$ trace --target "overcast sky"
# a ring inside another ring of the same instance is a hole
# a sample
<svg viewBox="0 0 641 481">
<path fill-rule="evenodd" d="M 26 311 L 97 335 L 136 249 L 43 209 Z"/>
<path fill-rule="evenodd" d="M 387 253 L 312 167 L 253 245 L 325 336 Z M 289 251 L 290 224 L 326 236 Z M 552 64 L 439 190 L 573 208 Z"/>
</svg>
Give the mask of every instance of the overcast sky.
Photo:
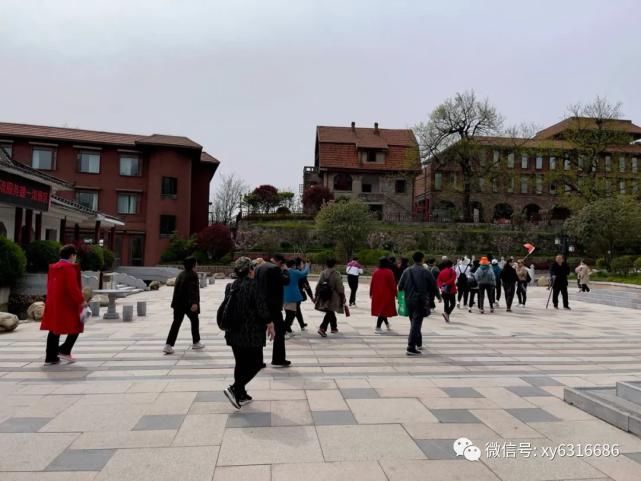
<svg viewBox="0 0 641 481">
<path fill-rule="evenodd" d="M 561 119 L 568 104 L 602 95 L 622 103 L 624 116 L 641 123 L 641 34 L 639 1 L 546 0 L 533 2 L 499 1 L 284 0 L 280 1 L 110 0 L 0 0 L 0 120 L 142 134 L 161 133 L 189 136 L 222 161 L 219 174 L 236 173 L 252 186 L 262 183 L 298 188 L 304 165 L 313 165 L 315 125 L 372 125 L 376 121 L 385 128 L 407 128 L 426 118 L 438 103 L 459 91 L 474 89 L 480 97 L 488 97 L 511 125 L 530 121 L 544 127 Z"/>
</svg>

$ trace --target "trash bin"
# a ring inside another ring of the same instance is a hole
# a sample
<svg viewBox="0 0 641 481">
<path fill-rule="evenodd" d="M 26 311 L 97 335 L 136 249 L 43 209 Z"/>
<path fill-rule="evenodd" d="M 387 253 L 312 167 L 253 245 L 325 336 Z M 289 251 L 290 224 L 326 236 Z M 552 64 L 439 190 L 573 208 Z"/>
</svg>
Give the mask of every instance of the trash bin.
<svg viewBox="0 0 641 481">
<path fill-rule="evenodd" d="M 93 317 L 98 317 L 100 314 L 100 301 L 94 301 L 90 302 L 90 307 L 92 314 Z"/>
<path fill-rule="evenodd" d="M 124 305 L 123 308 L 123 321 L 126 322 L 132 322 L 133 320 L 133 313 L 134 313 L 133 309 L 133 305 Z"/>
<path fill-rule="evenodd" d="M 137 316 L 143 317 L 146 316 L 146 308 L 147 306 L 146 301 L 141 301 L 137 302 Z"/>
</svg>

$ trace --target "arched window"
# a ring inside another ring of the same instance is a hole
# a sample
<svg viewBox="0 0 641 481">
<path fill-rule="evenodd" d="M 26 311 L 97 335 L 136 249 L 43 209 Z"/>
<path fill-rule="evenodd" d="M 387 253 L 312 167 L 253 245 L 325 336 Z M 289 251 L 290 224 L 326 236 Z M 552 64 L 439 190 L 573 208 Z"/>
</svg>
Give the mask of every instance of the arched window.
<svg viewBox="0 0 641 481">
<path fill-rule="evenodd" d="M 352 177 L 348 174 L 343 173 L 339 173 L 334 176 L 334 190 L 339 191 L 352 191 Z"/>
<path fill-rule="evenodd" d="M 494 206 L 494 219 L 499 221 L 502 220 L 507 221 L 511 219 L 513 213 L 513 209 L 511 205 L 506 203 L 500 203 Z"/>
<path fill-rule="evenodd" d="M 523 213 L 528 221 L 533 222 L 537 222 L 541 220 L 540 211 L 540 207 L 536 204 L 527 204 L 523 209 Z"/>
</svg>

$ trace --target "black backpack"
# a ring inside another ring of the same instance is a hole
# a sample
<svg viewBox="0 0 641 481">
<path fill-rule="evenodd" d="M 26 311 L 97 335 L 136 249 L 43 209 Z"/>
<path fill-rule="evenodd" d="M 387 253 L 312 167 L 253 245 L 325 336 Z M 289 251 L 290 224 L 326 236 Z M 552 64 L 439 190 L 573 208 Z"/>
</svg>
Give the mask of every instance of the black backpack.
<svg viewBox="0 0 641 481">
<path fill-rule="evenodd" d="M 318 298 L 322 301 L 329 301 L 332 296 L 332 289 L 329 283 L 329 279 L 326 279 L 318 284 L 317 290 Z"/>
<path fill-rule="evenodd" d="M 225 291 L 225 297 L 218 309 L 217 314 L 217 324 L 220 329 L 224 331 L 228 331 L 232 329 L 236 323 L 238 307 L 237 288 L 233 288 L 233 284 L 227 284 Z"/>
</svg>

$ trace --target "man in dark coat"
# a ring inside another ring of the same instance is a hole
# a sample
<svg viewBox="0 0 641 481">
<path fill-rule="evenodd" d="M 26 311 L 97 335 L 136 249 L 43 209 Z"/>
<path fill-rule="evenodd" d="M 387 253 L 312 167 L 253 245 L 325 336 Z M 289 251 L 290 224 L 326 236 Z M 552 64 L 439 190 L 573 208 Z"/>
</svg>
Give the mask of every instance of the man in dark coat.
<svg viewBox="0 0 641 481">
<path fill-rule="evenodd" d="M 553 304 L 555 309 L 558 309 L 559 292 L 561 293 L 563 301 L 563 305 L 565 309 L 569 310 L 568 287 L 568 276 L 570 273 L 570 268 L 562 255 L 557 255 L 550 269 L 550 276 L 553 293 Z"/>
<path fill-rule="evenodd" d="M 174 319 L 169 332 L 165 346 L 162 351 L 166 354 L 174 354 L 174 347 L 185 314 L 191 322 L 192 345 L 192 349 L 197 350 L 202 349 L 206 346 L 200 342 L 199 323 L 200 304 L 199 287 L 199 280 L 198 275 L 195 270 L 197 266 L 197 262 L 194 257 L 190 256 L 183 261 L 184 270 L 177 276 L 173 294 L 171 306 L 174 312 Z"/>
<path fill-rule="evenodd" d="M 269 318 L 265 320 L 274 323 L 275 336 L 273 342 L 272 367 L 289 367 L 292 363 L 286 359 L 285 339 L 286 327 L 282 316 L 284 293 L 284 286 L 288 284 L 289 280 L 288 272 L 285 268 L 285 258 L 280 254 L 274 254 L 271 258 L 271 262 L 266 262 L 258 266 L 255 271 L 255 278 L 259 295 L 263 297 L 262 301 L 266 304 Z"/>
</svg>

